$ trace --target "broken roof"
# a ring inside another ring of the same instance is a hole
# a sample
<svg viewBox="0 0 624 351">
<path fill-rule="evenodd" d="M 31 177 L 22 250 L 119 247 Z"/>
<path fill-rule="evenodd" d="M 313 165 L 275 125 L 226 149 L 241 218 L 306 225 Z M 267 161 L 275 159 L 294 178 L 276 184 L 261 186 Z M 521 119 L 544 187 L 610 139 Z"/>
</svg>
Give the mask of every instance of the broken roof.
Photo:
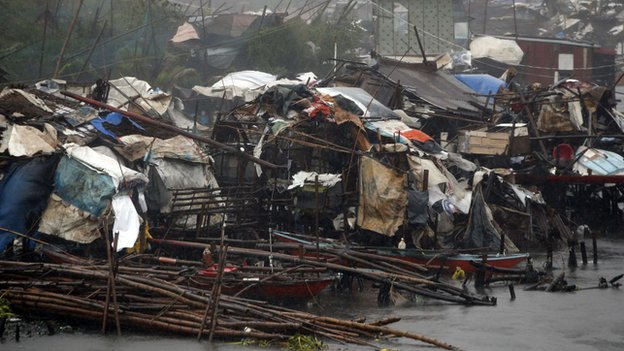
<svg viewBox="0 0 624 351">
<path fill-rule="evenodd" d="M 436 71 L 429 67 L 423 64 L 410 64 L 391 62 L 386 60 L 382 60 L 379 65 L 378 71 L 391 80 L 397 82 L 426 102 L 439 108 L 446 110 L 465 110 L 475 112 L 480 111 L 477 105 L 485 105 L 481 98 L 474 96 L 474 92 L 469 88 L 457 80 L 454 76 L 442 71 Z"/>
</svg>

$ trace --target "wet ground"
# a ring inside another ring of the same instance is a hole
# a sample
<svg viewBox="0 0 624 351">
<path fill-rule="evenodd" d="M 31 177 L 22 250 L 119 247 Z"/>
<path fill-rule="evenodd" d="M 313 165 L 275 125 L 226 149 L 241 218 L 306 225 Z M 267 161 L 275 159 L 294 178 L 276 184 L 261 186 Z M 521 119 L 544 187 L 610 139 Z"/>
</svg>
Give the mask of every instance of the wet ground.
<svg viewBox="0 0 624 351">
<path fill-rule="evenodd" d="M 624 350 L 624 288 L 593 289 L 564 293 L 548 293 L 541 291 L 524 291 L 522 285 L 515 286 L 516 299 L 512 301 L 507 286 L 500 285 L 485 290 L 486 294 L 498 297 L 497 307 L 467 307 L 416 300 L 397 306 L 382 308 L 377 306 L 375 292 L 336 295 L 329 290 L 320 296 L 317 304 L 311 303 L 306 306 L 308 311 L 345 318 L 364 316 L 370 321 L 391 316 L 402 317 L 401 321 L 390 327 L 432 337 L 459 347 L 464 350 L 484 351 L 489 350 L 580 350 Z M 142 336 L 105 337 L 96 333 L 74 332 L 65 331 L 54 336 L 40 335 L 36 332 L 21 337 L 19 342 L 15 342 L 10 336 L 0 343 L 0 349 L 9 351 L 16 350 L 88 350 L 93 351 L 116 350 L 149 351 L 219 351 L 279 349 L 279 347 L 263 348 L 233 344 L 197 342 L 192 338 L 187 339 L 170 337 Z M 624 239 L 599 240 L 599 265 L 593 265 L 590 252 L 589 265 L 583 266 L 578 254 L 579 268 L 567 269 L 567 250 L 555 254 L 555 275 L 565 270 L 568 283 L 583 287 L 597 286 L 600 277 L 611 278 L 624 272 Z M 415 341 L 400 339 L 380 346 L 398 350 L 428 350 L 434 349 Z M 359 350 L 363 347 L 329 344 L 329 350 Z M 541 266 L 545 257 L 538 255 L 534 257 L 536 266 Z M 587 246 L 591 250 L 591 241 Z"/>
</svg>

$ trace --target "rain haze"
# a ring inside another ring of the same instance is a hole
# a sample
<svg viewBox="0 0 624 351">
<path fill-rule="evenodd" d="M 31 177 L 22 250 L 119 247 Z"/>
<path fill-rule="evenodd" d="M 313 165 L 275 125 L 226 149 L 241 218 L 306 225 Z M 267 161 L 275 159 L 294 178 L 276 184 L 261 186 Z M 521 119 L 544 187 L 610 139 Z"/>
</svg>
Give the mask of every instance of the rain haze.
<svg viewBox="0 0 624 351">
<path fill-rule="evenodd" d="M 2 0 L 0 14 L 0 349 L 5 350 L 271 350 L 308 351 L 333 350 L 623 350 L 624 322 L 620 316 L 624 270 L 624 1 L 562 0 Z"/>
</svg>

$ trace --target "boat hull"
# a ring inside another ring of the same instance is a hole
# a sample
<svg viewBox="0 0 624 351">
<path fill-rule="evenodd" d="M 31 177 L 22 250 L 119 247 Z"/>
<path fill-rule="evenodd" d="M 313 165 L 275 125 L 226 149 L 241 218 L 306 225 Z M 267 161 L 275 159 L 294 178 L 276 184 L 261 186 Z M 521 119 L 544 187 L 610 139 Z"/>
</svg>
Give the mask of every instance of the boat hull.
<svg viewBox="0 0 624 351">
<path fill-rule="evenodd" d="M 484 262 L 482 255 L 466 254 L 459 254 L 444 256 L 446 255 L 417 252 L 408 252 L 412 250 L 406 250 L 406 252 L 385 252 L 381 250 L 376 253 L 378 254 L 392 257 L 413 263 L 420 264 L 429 268 L 436 268 L 443 267 L 445 270 L 453 272 L 459 267 L 466 273 L 474 273 L 477 268 L 470 262 Z M 499 268 L 512 268 L 526 261 L 529 257 L 528 252 L 508 255 L 488 255 L 485 262 L 491 266 Z"/>
</svg>

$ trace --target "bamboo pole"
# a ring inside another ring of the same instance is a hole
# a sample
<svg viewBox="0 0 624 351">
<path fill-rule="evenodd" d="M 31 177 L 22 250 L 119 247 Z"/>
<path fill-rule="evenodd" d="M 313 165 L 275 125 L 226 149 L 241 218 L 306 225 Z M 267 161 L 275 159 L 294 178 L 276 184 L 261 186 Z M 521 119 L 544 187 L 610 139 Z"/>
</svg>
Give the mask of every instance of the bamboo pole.
<svg viewBox="0 0 624 351">
<path fill-rule="evenodd" d="M 68 44 L 76 22 L 83 4 L 84 0 L 80 0 L 76 11 L 73 17 L 67 34 L 65 40 L 58 57 L 53 75 L 53 78 L 57 78 L 63 58 L 66 49 Z"/>
</svg>

